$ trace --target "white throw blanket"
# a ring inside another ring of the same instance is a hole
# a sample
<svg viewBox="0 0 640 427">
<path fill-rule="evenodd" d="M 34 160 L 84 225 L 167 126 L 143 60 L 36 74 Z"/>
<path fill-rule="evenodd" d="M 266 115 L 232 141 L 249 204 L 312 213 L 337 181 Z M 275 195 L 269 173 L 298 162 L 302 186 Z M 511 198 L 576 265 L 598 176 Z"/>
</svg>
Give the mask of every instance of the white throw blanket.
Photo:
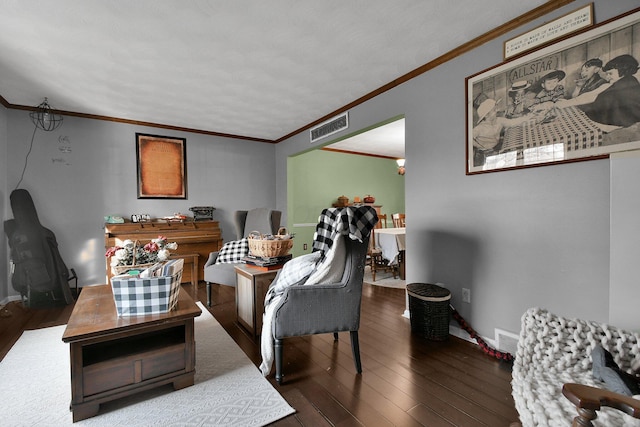
<svg viewBox="0 0 640 427">
<path fill-rule="evenodd" d="M 274 349 L 271 329 L 272 328 L 274 313 L 276 307 L 282 298 L 282 294 L 272 297 L 268 304 L 265 304 L 265 311 L 263 315 L 263 325 L 261 335 L 261 346 L 262 362 L 259 368 L 265 378 L 270 372 L 272 367 L 274 356 Z"/>
</svg>

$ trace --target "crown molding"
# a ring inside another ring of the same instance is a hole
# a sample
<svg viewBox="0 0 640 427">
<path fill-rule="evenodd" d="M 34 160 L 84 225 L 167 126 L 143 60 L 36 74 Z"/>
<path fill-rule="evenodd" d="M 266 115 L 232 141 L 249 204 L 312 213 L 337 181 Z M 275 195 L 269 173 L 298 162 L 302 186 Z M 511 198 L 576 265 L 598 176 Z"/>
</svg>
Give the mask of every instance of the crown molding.
<svg viewBox="0 0 640 427">
<path fill-rule="evenodd" d="M 393 88 L 433 69 L 511 31 L 522 25 L 541 17 L 557 9 L 575 1 L 576 0 L 550 0 L 549 2 L 513 19 L 498 27 L 485 33 L 478 37 L 448 52 L 420 67 L 400 77 L 319 119 L 274 141 L 278 143 L 290 138 L 310 128 L 369 100 Z"/>
<path fill-rule="evenodd" d="M 175 126 L 158 123 L 139 121 L 106 116 L 67 111 L 55 110 L 65 116 L 70 116 L 150 127 L 229 138 L 257 142 L 277 144 L 311 128 L 333 117 L 351 109 L 383 93 L 472 50 L 548 13 L 575 1 L 576 0 L 549 0 L 548 2 L 522 15 L 511 20 L 506 23 L 467 42 L 429 62 L 340 108 L 294 131 L 275 140 L 270 140 L 245 136 Z M 33 111 L 35 107 L 16 105 L 10 103 L 0 95 L 0 102 L 5 108 Z"/>
</svg>

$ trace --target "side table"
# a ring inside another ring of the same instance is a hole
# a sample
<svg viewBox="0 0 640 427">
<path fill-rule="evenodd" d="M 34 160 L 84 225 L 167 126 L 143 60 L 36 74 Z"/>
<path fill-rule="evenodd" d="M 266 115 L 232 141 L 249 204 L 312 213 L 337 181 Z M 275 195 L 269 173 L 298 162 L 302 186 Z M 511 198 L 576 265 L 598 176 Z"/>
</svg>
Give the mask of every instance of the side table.
<svg viewBox="0 0 640 427">
<path fill-rule="evenodd" d="M 259 268 L 244 264 L 235 266 L 236 278 L 236 311 L 238 323 L 247 331 L 255 342 L 260 335 L 262 328 L 262 319 L 264 311 L 264 300 L 268 289 L 280 268 L 266 271 Z"/>
</svg>

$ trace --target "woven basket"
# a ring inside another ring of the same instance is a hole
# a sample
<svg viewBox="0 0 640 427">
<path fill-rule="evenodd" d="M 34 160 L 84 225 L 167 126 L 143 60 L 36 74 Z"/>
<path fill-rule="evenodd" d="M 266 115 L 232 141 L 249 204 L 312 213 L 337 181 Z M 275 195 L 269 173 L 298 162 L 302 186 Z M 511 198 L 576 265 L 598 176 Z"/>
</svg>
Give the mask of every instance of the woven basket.
<svg viewBox="0 0 640 427">
<path fill-rule="evenodd" d="M 286 256 L 293 246 L 293 241 L 288 234 L 286 228 L 283 227 L 278 230 L 278 234 L 269 239 L 257 231 L 252 231 L 248 237 L 249 248 L 250 252 L 253 256 L 266 258 Z"/>
<path fill-rule="evenodd" d="M 136 250 L 135 250 L 138 246 L 138 242 L 137 239 L 134 243 L 134 248 L 133 256 L 132 265 L 111 266 L 111 270 L 113 275 L 119 275 L 124 274 L 131 270 L 143 270 L 154 265 L 154 263 L 136 264 Z"/>
<path fill-rule="evenodd" d="M 442 341 L 447 339 L 449 335 L 449 328 L 450 310 L 449 306 L 451 296 L 450 291 L 437 285 L 421 283 L 413 283 L 407 285 L 407 293 L 409 297 L 410 318 L 411 328 L 412 332 L 429 340 Z"/>
<path fill-rule="evenodd" d="M 144 264 L 125 265 L 119 266 L 111 266 L 111 270 L 113 275 L 121 275 L 126 273 L 131 270 L 144 270 L 154 265 L 153 263 L 148 263 Z"/>
</svg>

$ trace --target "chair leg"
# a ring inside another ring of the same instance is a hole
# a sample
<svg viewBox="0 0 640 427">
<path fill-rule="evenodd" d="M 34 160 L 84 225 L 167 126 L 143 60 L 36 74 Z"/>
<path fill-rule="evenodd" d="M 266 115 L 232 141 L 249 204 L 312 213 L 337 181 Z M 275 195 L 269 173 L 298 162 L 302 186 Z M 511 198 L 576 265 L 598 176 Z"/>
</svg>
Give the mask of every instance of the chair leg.
<svg viewBox="0 0 640 427">
<path fill-rule="evenodd" d="M 350 331 L 351 343 L 352 351 L 356 370 L 358 374 L 362 373 L 361 361 L 360 356 L 359 346 L 358 331 Z"/>
<path fill-rule="evenodd" d="M 339 340 L 338 333 L 339 332 L 335 332 L 333 333 L 334 339 L 334 341 L 338 341 Z"/>
<path fill-rule="evenodd" d="M 283 374 L 282 376 L 283 343 L 283 339 L 275 339 L 274 342 L 275 359 L 276 371 L 275 378 L 278 384 L 282 385 Z"/>
<path fill-rule="evenodd" d="M 211 307 L 211 283 L 207 282 L 206 283 L 207 302 L 207 306 L 210 307 Z"/>
</svg>

